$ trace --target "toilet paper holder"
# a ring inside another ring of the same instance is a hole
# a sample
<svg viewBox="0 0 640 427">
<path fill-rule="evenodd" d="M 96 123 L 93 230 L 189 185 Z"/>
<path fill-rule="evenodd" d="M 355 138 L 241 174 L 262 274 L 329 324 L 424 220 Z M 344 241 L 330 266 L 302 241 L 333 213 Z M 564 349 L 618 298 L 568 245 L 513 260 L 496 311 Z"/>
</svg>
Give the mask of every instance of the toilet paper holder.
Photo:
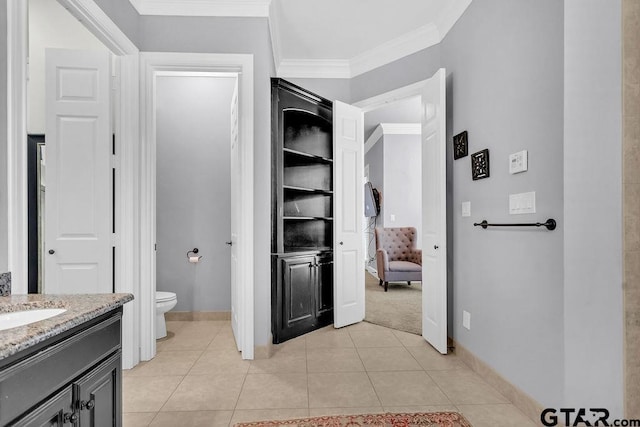
<svg viewBox="0 0 640 427">
<path fill-rule="evenodd" d="M 190 263 L 195 263 L 199 262 L 202 257 L 203 256 L 196 255 L 199 253 L 199 249 L 197 248 L 195 248 L 187 252 L 187 257 Z"/>
</svg>

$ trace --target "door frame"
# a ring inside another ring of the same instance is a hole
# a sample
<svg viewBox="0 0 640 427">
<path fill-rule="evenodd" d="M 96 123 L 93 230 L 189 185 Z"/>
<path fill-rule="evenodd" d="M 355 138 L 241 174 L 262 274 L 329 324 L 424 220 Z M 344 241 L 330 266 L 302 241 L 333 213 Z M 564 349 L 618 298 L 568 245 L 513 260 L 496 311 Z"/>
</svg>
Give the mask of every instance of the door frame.
<svg viewBox="0 0 640 427">
<path fill-rule="evenodd" d="M 120 190 L 116 196 L 116 232 L 112 241 L 119 248 L 116 261 L 115 284 L 116 292 L 139 295 L 138 228 L 139 197 L 137 189 L 138 178 L 139 102 L 139 50 L 133 43 L 93 0 L 57 0 L 109 49 L 116 56 L 118 75 L 116 86 L 116 146 L 120 167 L 116 177 L 116 188 Z M 23 0 L 7 0 L 7 77 L 8 199 L 9 228 L 8 233 L 9 269 L 12 273 L 13 294 L 28 294 L 28 286 L 27 141 L 27 76 L 28 38 L 28 3 Z M 134 367 L 140 361 L 139 344 L 139 298 L 124 305 L 122 336 L 122 361 L 124 369 Z"/>
<path fill-rule="evenodd" d="M 141 122 L 142 161 L 140 174 L 142 198 L 141 211 L 141 268 L 140 287 L 141 309 L 141 360 L 150 360 L 155 354 L 155 260 L 156 224 L 156 147 L 155 124 L 155 78 L 159 75 L 174 72 L 236 75 L 238 80 L 239 101 L 239 137 L 238 146 L 241 163 L 239 220 L 241 233 L 239 245 L 238 266 L 240 336 L 236 337 L 240 342 L 243 359 L 254 359 L 254 267 L 253 258 L 254 239 L 253 226 L 254 217 L 253 200 L 254 189 L 253 174 L 254 159 L 253 150 L 254 135 L 253 54 L 221 54 L 145 52 L 140 54 Z"/>
</svg>

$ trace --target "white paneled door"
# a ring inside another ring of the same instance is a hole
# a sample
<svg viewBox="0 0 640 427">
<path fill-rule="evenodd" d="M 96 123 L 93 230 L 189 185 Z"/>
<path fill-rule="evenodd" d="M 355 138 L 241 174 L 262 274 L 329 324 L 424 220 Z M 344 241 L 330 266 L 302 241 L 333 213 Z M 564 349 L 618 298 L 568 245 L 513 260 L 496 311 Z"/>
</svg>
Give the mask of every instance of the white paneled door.
<svg viewBox="0 0 640 427">
<path fill-rule="evenodd" d="M 239 140 L 238 88 L 238 84 L 236 79 L 236 85 L 232 96 L 231 107 L 231 166 L 230 164 L 231 176 L 231 239 L 228 243 L 231 247 L 231 324 L 238 351 L 242 351 L 242 338 L 241 317 L 239 311 L 241 305 L 240 303 L 242 296 L 240 292 L 241 288 L 239 280 L 238 261 L 238 249 L 240 229 L 240 193 L 241 167 L 238 144 Z"/>
<path fill-rule="evenodd" d="M 426 83 L 422 93 L 422 237 L 423 246 L 422 275 L 422 310 L 423 314 L 422 325 L 422 336 L 442 354 L 447 354 L 447 258 L 446 187 L 446 71 L 440 68 Z"/>
<path fill-rule="evenodd" d="M 363 231 L 364 209 L 363 177 L 364 159 L 364 139 L 363 112 L 358 108 L 335 100 L 333 105 L 334 151 L 333 155 L 334 197 L 334 327 L 341 327 L 363 321 L 365 313 L 364 274 Z"/>
<path fill-rule="evenodd" d="M 46 170 L 45 215 L 46 226 L 44 254 L 45 258 L 44 292 L 49 294 L 98 293 L 108 293 L 113 291 L 112 216 L 112 158 L 110 104 L 110 54 L 102 52 L 55 49 L 46 49 Z"/>
</svg>

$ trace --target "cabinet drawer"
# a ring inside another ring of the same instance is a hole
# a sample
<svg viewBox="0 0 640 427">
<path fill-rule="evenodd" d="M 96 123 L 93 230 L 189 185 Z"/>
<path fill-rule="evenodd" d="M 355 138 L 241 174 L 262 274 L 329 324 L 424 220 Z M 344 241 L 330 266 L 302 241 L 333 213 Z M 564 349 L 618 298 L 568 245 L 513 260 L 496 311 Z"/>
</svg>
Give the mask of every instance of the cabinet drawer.
<svg viewBox="0 0 640 427">
<path fill-rule="evenodd" d="M 33 406 L 49 396 L 91 367 L 112 353 L 119 350 L 121 346 L 120 325 L 121 313 L 117 314 L 65 338 L 14 364 L 3 369 L 0 373 L 0 425 L 4 425 L 19 415 L 24 413 Z"/>
</svg>

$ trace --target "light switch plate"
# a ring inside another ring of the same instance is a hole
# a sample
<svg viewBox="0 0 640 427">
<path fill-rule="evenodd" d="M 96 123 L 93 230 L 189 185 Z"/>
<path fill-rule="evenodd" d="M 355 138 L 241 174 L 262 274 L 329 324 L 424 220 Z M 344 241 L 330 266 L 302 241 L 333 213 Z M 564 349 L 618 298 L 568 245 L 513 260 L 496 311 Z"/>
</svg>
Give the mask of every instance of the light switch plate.
<svg viewBox="0 0 640 427">
<path fill-rule="evenodd" d="M 528 170 L 528 154 L 527 149 L 519 152 L 511 154 L 509 157 L 509 173 L 514 174 L 524 172 Z"/>
<path fill-rule="evenodd" d="M 470 201 L 466 201 L 461 203 L 461 211 L 462 217 L 470 217 L 471 215 L 471 203 Z"/>
<path fill-rule="evenodd" d="M 390 214 L 390 220 L 391 222 L 395 222 L 396 219 L 395 214 Z"/>
<path fill-rule="evenodd" d="M 536 213 L 536 203 L 535 192 L 529 192 L 523 193 L 509 195 L 509 214 L 513 215 L 516 214 L 527 214 Z"/>
<path fill-rule="evenodd" d="M 469 330 L 470 330 L 470 312 L 463 310 L 463 327 Z"/>
</svg>

